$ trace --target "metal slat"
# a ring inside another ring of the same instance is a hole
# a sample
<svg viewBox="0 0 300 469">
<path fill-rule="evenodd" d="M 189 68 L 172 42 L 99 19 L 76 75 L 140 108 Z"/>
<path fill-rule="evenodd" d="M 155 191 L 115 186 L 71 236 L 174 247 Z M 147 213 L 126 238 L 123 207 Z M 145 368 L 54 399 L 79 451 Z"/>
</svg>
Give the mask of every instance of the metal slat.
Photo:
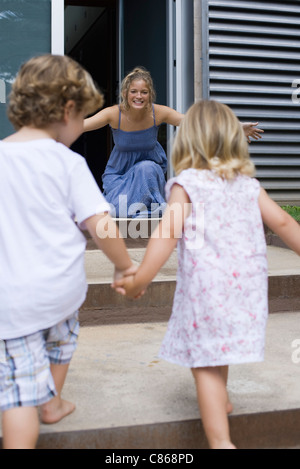
<svg viewBox="0 0 300 469">
<path fill-rule="evenodd" d="M 273 74 L 269 75 L 255 74 L 251 74 L 248 72 L 239 72 L 235 71 L 235 73 L 230 75 L 222 73 L 212 70 L 210 76 L 211 82 L 219 82 L 217 81 L 231 82 L 231 81 L 235 83 L 239 82 L 258 83 L 258 84 L 263 83 L 263 87 L 267 82 L 270 86 L 270 83 L 274 83 L 276 86 L 280 84 L 288 85 L 290 88 L 292 83 L 296 76 L 281 76 Z"/>
<path fill-rule="evenodd" d="M 257 15 L 247 13 L 247 14 L 228 12 L 222 11 L 224 12 L 214 12 L 210 14 L 210 18 L 216 20 L 229 21 L 235 21 L 251 23 L 257 24 L 258 23 L 271 24 L 290 25 L 300 25 L 300 16 L 290 17 L 285 17 L 282 15 L 261 15 L 257 14 Z"/>
<path fill-rule="evenodd" d="M 284 51 L 278 51 L 264 50 L 261 48 L 258 50 L 256 49 L 232 47 L 225 47 L 223 43 L 222 47 L 211 47 L 210 52 L 211 56 L 219 56 L 219 55 L 227 57 L 230 56 L 230 57 L 237 56 L 250 58 L 252 57 L 256 59 L 258 58 L 287 61 L 298 62 L 299 60 L 299 53 L 296 53 Z"/>
<path fill-rule="evenodd" d="M 299 182 L 298 180 L 294 181 L 281 181 L 275 180 L 277 181 L 268 180 L 264 180 L 262 179 L 261 181 L 263 185 L 266 189 L 271 189 L 275 190 L 279 189 L 284 190 L 299 190 Z"/>
<path fill-rule="evenodd" d="M 226 33 L 235 33 L 247 35 L 250 37 L 262 35 L 263 37 L 270 36 L 279 37 L 277 36 L 286 37 L 291 37 L 295 38 L 299 34 L 299 30 L 290 26 L 286 28 L 281 28 L 277 25 L 270 26 L 264 25 L 250 25 L 246 23 L 242 25 L 229 24 L 221 23 L 215 23 L 211 21 L 209 25 L 209 30 L 214 31 Z"/>
<path fill-rule="evenodd" d="M 279 95 L 282 97 L 286 96 L 291 98 L 291 87 L 287 88 L 288 87 L 283 87 L 279 88 L 275 87 L 261 86 L 255 85 L 257 86 L 247 86 L 241 85 L 237 86 L 220 83 L 217 85 L 211 85 L 211 92 L 218 92 L 231 93 L 256 94 L 273 95 L 277 96 Z"/>
<path fill-rule="evenodd" d="M 242 36 L 238 37 L 230 35 L 226 35 L 226 37 L 217 34 L 211 36 L 210 40 L 212 44 L 222 44 L 227 43 L 233 45 L 233 44 L 249 46 L 249 45 L 260 46 L 262 42 L 257 38 L 242 37 Z M 283 40 L 269 39 L 264 41 L 264 46 L 267 46 L 271 48 L 279 48 L 283 49 L 285 48 L 292 49 L 290 48 L 300 49 L 300 41 L 294 40 Z"/>
<path fill-rule="evenodd" d="M 274 170 L 270 170 L 258 169 L 257 172 L 257 177 L 261 178 L 268 177 L 266 178 L 280 179 L 284 178 L 287 179 L 291 179 L 300 178 L 300 170 L 289 171 L 287 170 L 280 170 L 278 171 Z"/>
<path fill-rule="evenodd" d="M 224 1 L 210 0 L 210 7 L 220 7 L 228 9 L 243 9 L 253 11 L 254 8 L 257 11 L 261 10 L 266 12 L 266 8 L 270 12 L 274 11 L 279 12 L 295 14 L 299 14 L 299 9 L 292 5 L 288 5 L 281 2 L 274 2 L 272 3 L 268 2 L 267 7 L 264 2 L 260 2 L 252 1 L 252 2 L 240 0 L 232 1 Z"/>
<path fill-rule="evenodd" d="M 230 68 L 235 69 L 244 69 L 246 74 L 246 69 L 255 70 L 265 70 L 265 72 L 281 71 L 285 73 L 290 72 L 295 72 L 295 78 L 298 78 L 299 76 L 298 72 L 300 72 L 300 66 L 297 62 L 296 64 L 292 63 L 283 64 L 279 62 L 278 63 L 272 62 L 265 63 L 261 62 L 257 62 L 253 61 L 254 62 L 247 61 L 247 64 L 244 60 L 236 61 L 230 60 L 230 58 L 226 61 L 219 59 L 212 59 L 210 62 L 210 67 L 230 69 Z"/>
<path fill-rule="evenodd" d="M 275 158 L 277 157 L 269 158 L 263 157 L 255 158 L 257 157 L 252 157 L 252 159 L 255 165 L 268 166 L 276 167 L 278 166 L 282 166 L 282 158 Z M 285 167 L 300 167 L 300 158 L 290 158 L 286 157 L 284 161 L 285 165 Z"/>
<path fill-rule="evenodd" d="M 272 112 L 267 110 L 250 109 L 238 109 L 236 108 L 232 110 L 242 118 L 245 119 L 255 118 L 256 117 L 261 119 L 262 118 L 270 118 L 274 119 L 283 120 L 286 122 L 290 120 L 295 120 L 299 123 L 299 112 L 293 112 L 292 107 L 291 110 L 285 112 L 283 111 L 279 113 L 274 114 L 273 110 Z"/>
</svg>

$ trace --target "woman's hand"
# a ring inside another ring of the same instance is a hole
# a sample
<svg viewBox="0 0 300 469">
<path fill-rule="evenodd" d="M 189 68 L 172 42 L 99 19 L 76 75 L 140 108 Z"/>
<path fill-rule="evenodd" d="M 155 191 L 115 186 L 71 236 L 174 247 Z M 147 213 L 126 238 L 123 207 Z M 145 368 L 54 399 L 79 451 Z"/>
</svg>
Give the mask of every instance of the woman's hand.
<svg viewBox="0 0 300 469">
<path fill-rule="evenodd" d="M 264 132 L 263 130 L 256 127 L 258 124 L 258 122 L 254 123 L 249 122 L 245 123 L 242 123 L 242 126 L 246 137 L 248 141 L 248 143 L 251 143 L 251 141 L 250 137 L 256 140 L 258 140 L 262 138 L 261 133 L 265 133 Z"/>
</svg>

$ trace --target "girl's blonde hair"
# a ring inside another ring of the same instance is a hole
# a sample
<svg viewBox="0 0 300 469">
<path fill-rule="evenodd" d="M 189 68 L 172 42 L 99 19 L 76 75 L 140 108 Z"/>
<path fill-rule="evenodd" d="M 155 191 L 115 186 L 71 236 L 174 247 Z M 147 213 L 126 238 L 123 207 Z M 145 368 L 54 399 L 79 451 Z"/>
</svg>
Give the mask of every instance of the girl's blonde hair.
<svg viewBox="0 0 300 469">
<path fill-rule="evenodd" d="M 185 169 L 192 168 L 213 170 L 221 177 L 227 179 L 233 179 L 238 174 L 242 174 L 250 176 L 254 176 L 255 168 L 249 156 L 248 144 L 241 124 L 231 109 L 227 106 L 219 102 L 211 100 L 212 101 L 200 101 L 191 106 L 180 125 L 174 144 L 172 154 L 172 158 L 174 170 L 178 174 Z"/>
<path fill-rule="evenodd" d="M 89 73 L 79 64 L 69 57 L 65 56 L 46 54 L 31 59 L 22 65 L 12 86 L 7 114 L 10 120 L 16 129 L 26 126 L 33 126 L 37 128 L 43 128 L 50 124 L 57 122 L 61 122 L 64 116 L 64 110 L 66 103 L 70 100 L 74 101 L 77 112 L 83 112 L 87 115 L 93 113 L 103 105 L 103 95 L 96 87 Z"/>
<path fill-rule="evenodd" d="M 149 105 L 152 105 L 156 98 L 156 94 L 152 78 L 150 72 L 143 67 L 137 65 L 123 80 L 121 86 L 120 102 L 121 106 L 124 110 L 129 110 L 128 98 L 128 94 L 131 83 L 136 80 L 144 80 L 149 91 Z"/>
</svg>

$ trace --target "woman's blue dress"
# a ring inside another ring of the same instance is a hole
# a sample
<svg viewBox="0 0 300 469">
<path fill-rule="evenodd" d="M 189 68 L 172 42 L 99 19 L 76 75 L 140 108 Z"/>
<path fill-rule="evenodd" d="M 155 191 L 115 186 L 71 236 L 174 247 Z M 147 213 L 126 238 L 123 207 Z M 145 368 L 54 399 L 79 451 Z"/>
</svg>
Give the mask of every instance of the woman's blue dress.
<svg viewBox="0 0 300 469">
<path fill-rule="evenodd" d="M 153 107 L 154 126 L 144 130 L 127 132 L 120 129 L 121 117 L 121 110 L 119 116 L 119 122 L 118 129 L 111 128 L 114 142 L 114 147 L 102 177 L 104 194 L 106 199 L 115 209 L 115 216 L 119 218 L 136 217 L 150 217 L 161 216 L 166 204 L 164 196 L 165 183 L 166 183 L 165 175 L 167 168 L 167 160 L 165 152 L 157 139 L 159 126 L 156 126 L 154 111 Z"/>
</svg>

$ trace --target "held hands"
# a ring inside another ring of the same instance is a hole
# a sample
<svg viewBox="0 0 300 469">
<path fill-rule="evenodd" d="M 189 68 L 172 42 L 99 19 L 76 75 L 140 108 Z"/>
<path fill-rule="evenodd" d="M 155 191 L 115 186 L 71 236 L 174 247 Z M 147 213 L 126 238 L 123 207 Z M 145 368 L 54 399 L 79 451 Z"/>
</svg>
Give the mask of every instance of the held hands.
<svg viewBox="0 0 300 469">
<path fill-rule="evenodd" d="M 261 136 L 260 134 L 265 132 L 263 130 L 256 127 L 258 124 L 258 122 L 254 123 L 248 122 L 245 123 L 242 123 L 242 126 L 246 137 L 248 141 L 248 143 L 251 143 L 250 137 L 251 137 L 256 140 L 258 140 L 262 138 L 262 134 Z"/>
<path fill-rule="evenodd" d="M 115 291 L 124 296 L 126 296 L 132 299 L 137 299 L 144 295 L 146 288 L 141 286 L 141 285 L 137 280 L 137 276 L 138 266 L 133 265 L 125 271 L 115 271 L 114 280 L 111 286 L 115 289 Z"/>
</svg>

